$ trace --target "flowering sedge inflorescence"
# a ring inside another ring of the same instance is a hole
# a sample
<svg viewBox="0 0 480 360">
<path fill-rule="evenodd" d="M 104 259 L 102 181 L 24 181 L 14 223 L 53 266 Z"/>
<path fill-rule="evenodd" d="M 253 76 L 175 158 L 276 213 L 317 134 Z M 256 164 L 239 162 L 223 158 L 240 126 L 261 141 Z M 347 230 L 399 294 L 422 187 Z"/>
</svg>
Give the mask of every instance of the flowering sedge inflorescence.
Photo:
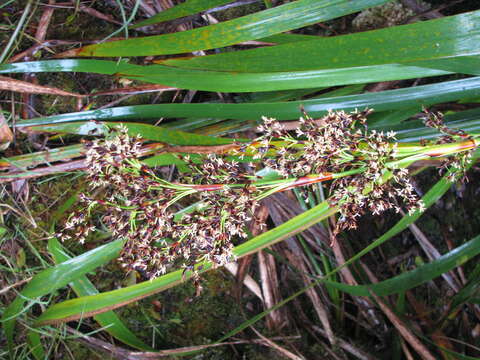
<svg viewBox="0 0 480 360">
<path fill-rule="evenodd" d="M 331 112 L 318 121 L 306 116 L 300 119 L 300 125 L 294 138 L 278 121 L 266 118 L 260 129 L 265 134 L 259 141 L 265 149 L 263 155 L 276 150 L 274 156 L 263 160 L 267 165 L 286 177 L 298 177 L 313 173 L 331 173 L 340 174 L 348 172 L 353 174 L 335 179 L 330 188 L 331 196 L 329 200 L 331 205 L 339 207 L 340 216 L 333 234 L 335 237 L 340 231 L 357 228 L 357 219 L 367 211 L 377 214 L 389 209 L 400 211 L 399 200 L 405 204 L 409 213 L 424 209 L 423 204 L 415 193 L 406 168 L 397 168 L 386 165 L 394 160 L 396 153 L 395 132 L 386 133 L 367 130 L 366 121 L 371 110 L 349 113 L 341 112 Z M 273 138 L 282 140 L 282 145 L 275 150 L 273 145 Z M 394 179 L 388 182 L 383 180 L 389 171 Z"/>
<path fill-rule="evenodd" d="M 114 135 L 103 141 L 97 140 L 86 143 L 86 160 L 88 179 L 92 187 L 90 192 L 81 196 L 86 209 L 71 216 L 61 234 L 62 239 L 76 238 L 82 243 L 94 227 L 90 213 L 97 207 L 101 207 L 101 225 L 115 237 L 126 240 L 119 260 L 128 270 L 137 270 L 151 279 L 166 272 L 168 266 L 180 262 L 186 270 L 195 270 L 198 263 L 209 261 L 216 267 L 234 260 L 233 244 L 234 238 L 247 238 L 246 224 L 253 219 L 259 200 L 275 192 L 311 183 L 311 179 L 333 179 L 330 189 L 329 205 L 338 207 L 340 214 L 333 236 L 344 230 L 356 228 L 358 218 L 366 212 L 377 214 L 389 209 L 399 211 L 402 203 L 410 213 L 424 208 L 410 181 L 408 170 L 397 161 L 397 147 L 394 133 L 367 131 L 366 120 L 370 110 L 348 114 L 344 112 L 331 112 L 322 118 L 315 120 L 305 115 L 300 121 L 294 137 L 280 122 L 266 117 L 258 130 L 263 134 L 249 144 L 239 145 L 235 154 L 241 159 L 247 154 L 253 154 L 253 159 L 262 160 L 265 165 L 278 173 L 284 180 L 268 182 L 249 174 L 243 164 L 212 154 L 197 162 L 186 156 L 180 157 L 191 171 L 177 175 L 175 181 L 165 181 L 155 169 L 151 169 L 140 162 L 142 141 L 138 138 L 129 136 L 126 129 L 120 127 Z M 435 118 L 438 129 L 442 119 Z M 193 202 L 194 206 L 184 207 Z"/>
<path fill-rule="evenodd" d="M 151 279 L 165 272 L 168 264 L 181 260 L 185 269 L 193 270 L 194 265 L 205 260 L 217 265 L 223 265 L 233 260 L 232 247 L 232 237 L 237 236 L 243 238 L 247 237 L 244 226 L 250 219 L 257 205 L 255 198 L 256 189 L 248 184 L 236 188 L 228 187 L 236 179 L 241 179 L 239 163 L 227 162 L 213 155 L 208 156 L 201 164 L 197 164 L 185 157 L 184 159 L 194 172 L 180 176 L 189 185 L 167 182 L 139 161 L 141 142 L 139 138 L 130 137 L 125 129 L 120 128 L 112 138 L 105 141 L 93 141 L 86 144 L 86 160 L 88 179 L 92 188 L 90 194 L 97 192 L 97 196 L 84 194 L 81 198 L 85 203 L 87 211 L 79 212 L 70 217 L 61 235 L 63 239 L 76 238 L 83 242 L 94 226 L 90 223 L 88 214 L 96 207 L 102 207 L 102 223 L 112 233 L 113 237 L 127 239 L 120 258 L 121 263 L 129 270 L 137 270 Z M 176 216 L 179 202 L 183 197 L 197 202 L 197 206 L 191 211 L 187 211 L 181 216 Z M 215 193 L 211 191 L 208 184 L 214 184 Z M 223 181 L 225 185 L 218 186 L 219 179 Z"/>
</svg>

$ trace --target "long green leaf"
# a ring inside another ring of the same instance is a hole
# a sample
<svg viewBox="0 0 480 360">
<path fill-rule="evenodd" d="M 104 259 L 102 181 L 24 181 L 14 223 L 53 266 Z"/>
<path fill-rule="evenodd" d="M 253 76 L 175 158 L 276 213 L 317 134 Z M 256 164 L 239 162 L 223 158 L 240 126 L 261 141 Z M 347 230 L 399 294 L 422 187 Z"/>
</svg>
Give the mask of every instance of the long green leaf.
<svg viewBox="0 0 480 360">
<path fill-rule="evenodd" d="M 28 166 L 34 166 L 40 164 L 59 161 L 62 160 L 66 160 L 81 156 L 82 151 L 83 149 L 83 145 L 71 145 L 45 151 L 42 151 L 34 153 L 26 154 L 19 155 L 6 158 L 0 158 L 0 167 L 6 167 L 12 165 L 20 169 L 24 169 Z"/>
<path fill-rule="evenodd" d="M 273 8 L 235 19 L 201 28 L 170 34 L 108 42 L 84 47 L 67 53 L 67 56 L 93 56 L 98 57 L 105 56 L 109 57 L 122 56 L 142 56 L 186 53 L 196 51 L 223 47 L 245 41 L 258 39 L 331 19 L 356 12 L 369 7 L 386 3 L 391 0 L 357 0 L 353 2 L 349 0 L 298 0 Z"/>
<path fill-rule="evenodd" d="M 439 103 L 480 96 L 480 77 L 474 77 L 465 79 L 394 90 L 336 97 L 287 102 L 228 104 L 211 103 L 193 104 L 168 104 L 128 106 L 99 110 L 86 111 L 32 119 L 17 122 L 17 126 L 25 126 L 97 119 L 100 120 L 158 119 L 158 117 L 178 117 L 201 118 L 205 117 L 238 119 L 243 120 L 258 120 L 263 116 L 273 117 L 279 120 L 285 120 L 298 119 L 301 115 L 300 107 L 304 106 L 305 110 L 310 116 L 317 117 L 324 115 L 328 110 L 339 110 L 352 111 L 356 109 L 372 108 L 376 111 L 382 111 L 408 109 L 414 106 L 427 106 Z"/>
<path fill-rule="evenodd" d="M 437 137 L 439 134 L 437 130 L 425 127 L 421 120 L 414 120 L 395 125 L 389 126 L 387 125 L 383 128 L 395 131 L 399 140 L 403 142 L 419 141 L 421 139 L 431 139 Z M 451 114 L 445 116 L 445 122 L 450 128 L 455 129 L 463 130 L 471 133 L 478 132 L 480 128 L 480 109 L 476 108 Z"/>
<path fill-rule="evenodd" d="M 458 308 L 464 304 L 470 302 L 475 301 L 475 297 L 478 297 L 480 294 L 480 264 L 477 264 L 469 276 L 469 280 L 467 284 L 456 294 L 452 297 L 449 313 L 450 316 L 456 312 L 457 312 Z"/>
<path fill-rule="evenodd" d="M 443 68 L 448 71 L 463 72 L 462 65 L 477 72 L 480 61 L 479 56 L 467 57 L 480 54 L 480 11 L 476 11 L 438 19 L 359 33 L 330 37 L 319 37 L 315 40 L 294 42 L 281 45 L 229 52 L 214 55 L 162 60 L 162 64 L 185 69 L 255 73 L 298 71 L 335 69 L 401 63 L 405 65 L 411 62 L 420 67 Z M 434 60 L 457 57 L 444 62 Z"/>
<path fill-rule="evenodd" d="M 215 145 L 230 144 L 236 140 L 232 139 L 201 135 L 167 128 L 140 123 L 123 123 L 120 123 L 128 129 L 129 134 L 134 135 L 139 135 L 145 139 L 162 142 L 173 145 L 207 145 Z M 118 125 L 114 123 L 105 123 L 110 127 Z"/>
<path fill-rule="evenodd" d="M 128 130 L 129 135 L 134 136 L 138 135 L 145 139 L 173 145 L 216 145 L 229 144 L 235 141 L 234 139 L 209 136 L 191 133 L 161 126 L 156 126 L 148 124 L 128 122 L 110 122 L 91 121 L 87 122 L 75 122 L 56 124 L 47 124 L 43 125 L 29 126 L 27 130 L 32 131 L 36 131 L 62 133 L 67 133 L 81 135 L 106 135 L 111 129 L 121 125 Z M 74 145 L 69 147 L 69 155 L 73 156 L 78 154 L 78 146 Z M 54 155 L 58 156 L 66 156 L 65 152 Z M 18 159 L 19 161 L 23 160 L 24 156 Z"/>
<path fill-rule="evenodd" d="M 451 72 L 424 67 L 410 66 L 399 64 L 390 64 L 330 69 L 322 69 L 278 72 L 248 73 L 241 73 L 204 70 L 184 69 L 161 65 L 140 66 L 122 62 L 118 63 L 99 60 L 51 60 L 34 62 L 0 65 L 0 73 L 6 73 L 70 71 L 89 72 L 112 75 L 153 83 L 157 83 L 180 88 L 213 91 L 232 92 L 271 91 L 313 88 L 371 82 L 434 76 L 450 74 Z M 451 61 L 448 59 L 441 59 L 441 61 Z"/>
<path fill-rule="evenodd" d="M 89 251 L 54 267 L 49 268 L 42 271 L 36 275 L 5 310 L 2 316 L 1 320 L 7 340 L 10 353 L 13 355 L 15 318 L 24 312 L 24 304 L 28 301 L 35 301 L 38 297 L 49 294 L 55 290 L 64 286 L 77 278 L 102 265 L 118 256 L 123 245 L 123 241 L 117 240 Z"/>
<path fill-rule="evenodd" d="M 402 120 L 421 109 L 395 110 L 395 118 L 389 113 L 383 112 L 375 113 L 369 119 L 369 128 L 386 131 L 393 130 L 397 133 L 396 138 L 401 142 L 413 142 L 438 137 L 439 133 L 436 129 L 426 128 L 421 120 L 416 120 L 395 124 L 399 115 Z M 83 145 L 73 145 L 45 151 L 0 159 L 0 166 L 7 166 L 11 164 L 21 169 L 31 166 L 69 159 L 82 156 Z M 469 132 L 480 132 L 480 109 L 471 109 L 471 110 L 454 113 L 445 116 L 445 124 L 451 128 L 460 129 Z M 81 135 L 88 135 L 82 130 L 90 128 L 87 123 L 82 121 L 71 123 L 63 123 L 48 125 L 38 125 L 25 128 L 29 130 L 60 132 L 66 132 Z M 244 128 L 255 126 L 256 122 L 250 121 L 233 120 L 219 124 L 216 128 L 206 129 L 213 135 L 226 130 L 230 126 L 233 131 Z M 179 165 L 184 164 L 179 158 L 170 154 L 163 154 L 144 160 L 149 166 L 159 166 L 175 164 Z M 203 121 L 196 123 L 192 120 L 191 129 L 201 126 Z M 171 126 L 175 129 L 180 121 L 174 121 Z M 181 128 L 187 128 L 187 124 L 180 122 Z M 98 127 L 99 121 L 90 123 Z M 141 135 L 146 135 L 141 133 L 134 133 Z M 393 119 L 394 125 L 390 124 Z"/>
<path fill-rule="evenodd" d="M 118 61 L 118 62 L 102 60 L 88 60 L 84 59 L 80 60 L 74 59 L 69 59 L 67 60 L 51 60 L 41 61 L 23 62 L 0 65 L 0 73 L 6 73 L 47 72 L 88 72 L 109 75 L 113 75 L 119 72 L 127 72 L 131 70 L 140 67 L 139 65 L 130 64 L 125 61 Z"/>
<path fill-rule="evenodd" d="M 314 88 L 375 82 L 408 79 L 412 78 L 437 76 L 451 74 L 447 71 L 397 64 L 351 67 L 345 68 L 277 72 L 247 73 L 242 73 L 174 68 L 162 65 L 151 65 L 142 69 L 138 68 L 118 75 L 129 79 L 170 86 L 186 89 L 221 92 L 248 92 Z"/>
<path fill-rule="evenodd" d="M 384 281 L 367 285 L 358 285 L 354 286 L 332 281 L 325 280 L 325 283 L 332 285 L 340 290 L 356 296 L 370 296 L 370 290 L 380 296 L 385 296 L 395 294 L 408 290 L 426 282 L 430 281 L 444 273 L 449 271 L 458 266 L 460 266 L 480 253 L 480 235 L 449 252 L 430 263 L 420 266 L 413 270 L 399 275 Z"/>
<path fill-rule="evenodd" d="M 112 310 L 95 316 L 94 319 L 110 334 L 117 339 L 130 346 L 143 350 L 152 351 L 153 349 L 142 341 L 130 331 L 116 314 Z M 98 294 L 98 291 L 86 276 L 81 276 L 72 281 L 70 285 L 77 295 L 78 296 L 85 296 Z M 48 243 L 48 249 L 57 264 L 67 261 L 71 258 L 65 251 L 57 239 L 51 238 Z"/>
<path fill-rule="evenodd" d="M 133 123 L 124 122 L 120 123 L 105 123 L 98 121 L 78 122 L 29 126 L 25 127 L 26 131 L 33 132 L 38 131 L 45 132 L 66 133 L 80 135 L 106 135 L 112 126 L 122 125 L 128 129 L 131 136 L 139 135 L 145 139 L 162 142 L 173 145 L 218 145 L 231 143 L 233 139 L 213 137 L 219 133 L 210 130 L 211 136 L 188 133 L 181 130 L 193 130 L 211 123 L 203 120 L 195 121 L 191 120 L 189 124 L 179 124 L 175 122 L 158 127 L 147 124 Z M 71 159 L 82 156 L 84 151 L 83 145 L 71 145 L 34 153 L 26 154 L 5 158 L 0 158 L 0 167 L 6 167 L 12 165 L 19 169 L 23 169 L 36 165 Z M 176 157 L 170 156 L 171 163 L 180 163 Z M 236 138 L 235 141 L 242 141 Z"/>
</svg>

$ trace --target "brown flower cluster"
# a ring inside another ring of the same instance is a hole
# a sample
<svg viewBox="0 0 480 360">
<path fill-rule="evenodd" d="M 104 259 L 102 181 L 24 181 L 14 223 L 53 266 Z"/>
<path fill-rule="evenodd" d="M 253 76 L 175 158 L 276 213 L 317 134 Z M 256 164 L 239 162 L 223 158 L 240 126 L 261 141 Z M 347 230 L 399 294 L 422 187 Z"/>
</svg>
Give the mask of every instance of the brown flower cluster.
<svg viewBox="0 0 480 360">
<path fill-rule="evenodd" d="M 342 172 L 355 160 L 350 154 L 357 149 L 359 135 L 350 130 L 358 123 L 364 124 L 369 111 L 348 114 L 343 112 L 332 112 L 321 119 L 315 120 L 307 116 L 300 119 L 300 125 L 294 138 L 283 126 L 280 122 L 270 118 L 263 118 L 264 124 L 257 128 L 264 134 L 256 140 L 261 144 L 261 150 L 256 157 L 264 157 L 265 164 L 285 177 L 300 177 L 311 173 Z"/>
<path fill-rule="evenodd" d="M 468 140 L 472 140 L 471 136 L 461 129 L 453 129 L 445 125 L 443 114 L 430 112 L 424 109 L 424 124 L 428 127 L 436 129 L 443 134 L 436 143 L 442 144 L 453 143 L 459 139 Z M 468 151 L 462 152 L 452 157 L 448 158 L 440 168 L 440 172 L 443 173 L 444 171 L 449 170 L 448 178 L 452 183 L 460 179 L 463 181 L 467 181 L 466 172 L 475 150 L 473 149 Z"/>
<path fill-rule="evenodd" d="M 227 186 L 243 179 L 238 163 L 226 162 L 215 156 L 209 156 L 201 165 L 185 158 L 192 172 L 183 176 L 178 180 L 189 181 L 185 184 L 168 182 L 160 178 L 155 171 L 139 163 L 141 141 L 137 138 L 128 137 L 126 129 L 119 129 L 116 135 L 105 141 L 94 141 L 86 144 L 87 150 L 86 156 L 88 179 L 92 187 L 90 193 L 82 195 L 85 205 L 85 210 L 74 214 L 67 223 L 61 235 L 63 239 L 76 238 L 83 242 L 85 238 L 95 227 L 90 223 L 89 213 L 96 207 L 101 207 L 101 223 L 116 238 L 121 238 L 126 240 L 120 259 L 123 266 L 129 270 L 137 270 L 150 279 L 165 273 L 169 265 L 180 262 L 186 270 L 194 270 L 195 265 L 205 260 L 211 261 L 215 265 L 221 266 L 233 260 L 232 241 L 234 237 L 248 237 L 243 227 L 251 218 L 257 204 L 255 197 L 257 192 L 254 187 L 246 185 L 235 187 Z M 189 202 L 196 202 L 196 207 L 183 209 L 180 204 L 182 198 L 188 198 Z M 219 180 L 223 181 L 224 186 L 217 187 Z"/>
<path fill-rule="evenodd" d="M 397 146 L 391 142 L 395 139 L 395 133 L 391 132 L 385 134 L 374 130 L 369 132 L 366 125 L 367 117 L 371 110 L 350 113 L 340 112 L 330 112 L 321 119 L 313 119 L 305 115 L 300 121 L 300 126 L 296 131 L 297 138 L 292 137 L 281 124 L 273 119 L 265 119 L 264 124 L 258 128 L 265 134 L 257 140 L 264 146 L 263 154 L 271 154 L 273 149 L 277 155 L 267 158 L 263 155 L 265 164 L 286 177 L 299 177 L 310 174 L 353 172 L 352 174 L 340 177 L 332 183 L 330 190 L 330 205 L 339 207 L 340 216 L 334 235 L 346 229 L 354 229 L 357 225 L 357 219 L 367 211 L 377 215 L 390 208 L 400 212 L 399 199 L 410 213 L 423 208 L 423 204 L 416 194 L 410 181 L 407 169 L 387 167 L 387 163 L 393 161 Z M 392 173 L 392 180 L 387 182 L 385 177 Z"/>
</svg>

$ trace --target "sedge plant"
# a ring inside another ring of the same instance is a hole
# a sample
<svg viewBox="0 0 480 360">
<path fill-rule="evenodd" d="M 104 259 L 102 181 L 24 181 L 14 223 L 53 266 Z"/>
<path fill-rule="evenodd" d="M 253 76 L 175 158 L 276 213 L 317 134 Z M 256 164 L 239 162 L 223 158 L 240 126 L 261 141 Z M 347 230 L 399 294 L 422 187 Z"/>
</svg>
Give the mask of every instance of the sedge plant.
<svg viewBox="0 0 480 360">
<path fill-rule="evenodd" d="M 89 215 L 97 206 L 102 208 L 101 222 L 116 238 L 127 239 L 119 259 L 125 269 L 138 271 L 148 278 L 154 278 L 165 273 L 169 267 L 180 262 L 184 269 L 196 272 L 197 263 L 210 262 L 215 266 L 222 266 L 236 259 L 232 251 L 235 238 L 247 238 L 246 224 L 253 220 L 261 200 L 277 192 L 331 180 L 329 204 L 339 209 L 339 217 L 332 235 L 332 242 L 341 231 L 357 228 L 357 219 L 367 212 L 377 215 L 389 209 L 400 212 L 403 204 L 411 215 L 425 206 L 415 193 L 407 167 L 416 161 L 439 157 L 448 157 L 447 164 L 459 172 L 463 171 L 471 153 L 479 144 L 478 136 L 450 129 L 444 125 L 440 114 L 427 114 L 425 124 L 436 128 L 445 135 L 433 143 L 411 144 L 398 144 L 393 131 L 385 133 L 367 129 L 366 122 L 371 110 L 351 112 L 332 112 L 319 119 L 314 119 L 305 114 L 293 134 L 275 119 L 264 117 L 263 124 L 258 127 L 261 136 L 249 143 L 235 145 L 224 155 L 210 154 L 200 163 L 187 156 L 179 155 L 187 163 L 189 172 L 179 172 L 174 180 L 166 180 L 153 168 L 148 167 L 141 162 L 141 140 L 137 137 L 130 137 L 125 129 L 120 127 L 108 139 L 88 142 L 86 156 L 88 178 L 92 191 L 81 195 L 85 209 L 70 216 L 60 236 L 64 239 L 74 238 L 83 243 L 95 226 Z M 255 173 L 255 164 L 259 160 L 271 171 L 267 177 Z M 184 200 L 197 203 L 193 208 L 179 213 Z"/>
</svg>

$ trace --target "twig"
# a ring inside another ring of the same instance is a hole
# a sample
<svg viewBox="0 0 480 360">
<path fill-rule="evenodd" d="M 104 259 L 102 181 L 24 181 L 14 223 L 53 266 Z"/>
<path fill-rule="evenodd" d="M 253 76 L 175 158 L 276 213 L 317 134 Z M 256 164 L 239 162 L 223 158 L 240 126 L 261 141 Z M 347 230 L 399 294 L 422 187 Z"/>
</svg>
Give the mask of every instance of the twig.
<svg viewBox="0 0 480 360">
<path fill-rule="evenodd" d="M 154 352 L 147 352 L 129 351 L 96 338 L 84 334 L 70 327 L 66 327 L 68 332 L 76 336 L 78 340 L 94 348 L 115 356 L 118 359 L 132 360 L 155 359 L 178 355 L 189 352 L 204 350 L 210 348 L 228 345 L 247 344 L 259 344 L 267 346 L 264 339 L 242 340 L 203 345 L 184 347 L 173 349 L 161 350 Z M 289 337 L 280 337 L 272 338 L 275 340 L 285 340 L 298 339 L 300 336 L 291 336 Z"/>
<path fill-rule="evenodd" d="M 373 292 L 374 291 L 369 290 L 371 297 L 376 301 L 378 305 L 387 317 L 393 324 L 397 329 L 402 336 L 419 354 L 423 359 L 428 360 L 434 360 L 436 359 L 430 352 L 419 340 L 408 328 L 404 321 L 400 319 L 380 297 Z M 362 265 L 367 275 L 372 283 L 378 282 L 377 278 L 373 274 L 363 263 Z"/>
<path fill-rule="evenodd" d="M 14 139 L 13 134 L 9 127 L 7 122 L 3 114 L 2 108 L 0 106 L 0 151 L 7 149 L 10 144 L 13 140 Z"/>
<path fill-rule="evenodd" d="M 247 274 L 246 273 L 242 280 L 242 284 L 244 285 L 264 303 L 264 299 L 260 287 L 256 281 L 249 275 Z M 237 263 L 233 262 L 229 263 L 224 266 L 233 276 L 237 276 L 239 267 Z"/>
<path fill-rule="evenodd" d="M 9 291 L 11 289 L 15 287 L 17 287 L 24 284 L 24 283 L 28 282 L 33 278 L 31 277 L 24 279 L 13 284 L 7 286 L 1 289 L 0 290 L 0 295 L 5 293 Z"/>
<path fill-rule="evenodd" d="M 410 351 L 410 350 L 407 346 L 404 339 L 402 337 L 401 340 L 401 346 L 404 353 L 407 359 L 408 360 L 414 360 L 414 358 Z"/>
<path fill-rule="evenodd" d="M 280 346 L 271 340 L 264 336 L 252 326 L 250 326 L 250 327 L 260 339 L 262 339 L 266 345 L 274 349 L 286 357 L 293 360 L 303 360 L 303 358 L 294 354 L 288 350 Z"/>
<path fill-rule="evenodd" d="M 440 253 L 433 245 L 419 228 L 414 224 L 410 224 L 409 227 L 412 233 L 417 240 L 430 261 L 438 259 L 441 255 Z M 460 282 L 453 272 L 450 271 L 442 273 L 442 276 L 455 293 L 458 293 L 461 287 Z M 405 214 L 402 210 L 402 215 L 405 216 Z"/>
<path fill-rule="evenodd" d="M 275 260 L 271 254 L 267 254 L 263 252 L 257 253 L 258 259 L 258 265 L 262 290 L 264 297 L 264 307 L 267 309 L 272 307 L 276 304 L 281 301 L 281 295 L 279 289 L 280 287 L 276 267 Z M 280 329 L 285 326 L 286 320 L 281 311 L 275 310 L 268 314 L 266 320 L 268 329 L 272 330 L 276 329 Z"/>
<path fill-rule="evenodd" d="M 36 53 L 44 48 L 54 47 L 58 46 L 67 45 L 73 45 L 81 43 L 78 41 L 53 40 L 48 40 L 37 44 L 33 46 L 10 58 L 6 63 L 14 63 L 19 61 L 27 57 L 32 56 Z"/>
<path fill-rule="evenodd" d="M 361 360 L 376 360 L 376 357 L 367 353 L 349 342 L 341 338 L 337 337 L 336 336 L 337 344 L 338 346 L 352 355 Z M 319 327 L 313 324 L 312 328 L 317 332 L 326 338 L 326 334 L 325 330 L 324 330 Z"/>
<path fill-rule="evenodd" d="M 18 216 L 23 217 L 28 220 L 28 221 L 32 226 L 33 228 L 37 228 L 38 226 L 35 221 L 31 216 L 29 217 L 22 213 L 22 212 L 7 204 L 0 204 L 0 207 L 4 207 L 16 213 Z"/>
<path fill-rule="evenodd" d="M 103 20 L 117 25 L 122 25 L 122 23 L 114 19 L 112 16 L 104 14 L 90 7 L 84 6 L 85 5 L 80 5 L 79 10 L 87 14 L 92 16 Z"/>
</svg>

